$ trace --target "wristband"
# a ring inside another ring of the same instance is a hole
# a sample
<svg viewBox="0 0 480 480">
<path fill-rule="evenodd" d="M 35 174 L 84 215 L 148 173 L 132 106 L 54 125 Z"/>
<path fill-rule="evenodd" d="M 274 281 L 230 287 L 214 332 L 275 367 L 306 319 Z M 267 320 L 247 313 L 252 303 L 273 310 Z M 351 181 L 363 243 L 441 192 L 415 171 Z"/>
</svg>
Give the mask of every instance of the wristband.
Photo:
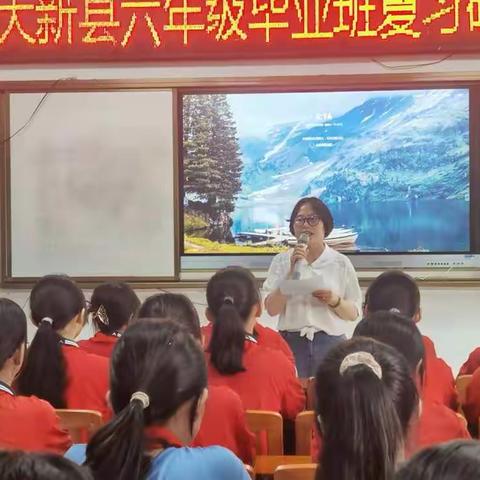
<svg viewBox="0 0 480 480">
<path fill-rule="evenodd" d="M 336 309 L 340 304 L 342 300 L 342 299 L 339 295 L 338 300 L 335 304 L 331 305 L 329 303 L 329 307 L 333 309 Z"/>
</svg>

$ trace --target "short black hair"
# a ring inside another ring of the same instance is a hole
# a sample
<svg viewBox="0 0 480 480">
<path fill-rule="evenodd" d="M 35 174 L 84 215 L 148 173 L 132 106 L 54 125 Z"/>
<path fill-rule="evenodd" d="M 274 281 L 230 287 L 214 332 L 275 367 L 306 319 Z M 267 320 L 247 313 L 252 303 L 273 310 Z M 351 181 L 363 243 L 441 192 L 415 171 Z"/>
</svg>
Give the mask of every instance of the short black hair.
<svg viewBox="0 0 480 480">
<path fill-rule="evenodd" d="M 329 209 L 325 203 L 318 198 L 314 197 L 304 197 L 297 202 L 293 209 L 290 217 L 289 224 L 290 232 L 294 235 L 294 227 L 295 219 L 301 207 L 307 204 L 311 206 L 315 214 L 319 216 L 323 224 L 326 238 L 329 235 L 333 229 L 334 223 L 333 217 Z"/>
<path fill-rule="evenodd" d="M 414 279 L 409 275 L 399 270 L 389 270 L 381 274 L 370 284 L 365 295 L 365 304 L 369 314 L 381 310 L 390 310 L 394 308 L 401 314 L 411 318 L 417 313 L 420 307 L 420 291 Z"/>
</svg>

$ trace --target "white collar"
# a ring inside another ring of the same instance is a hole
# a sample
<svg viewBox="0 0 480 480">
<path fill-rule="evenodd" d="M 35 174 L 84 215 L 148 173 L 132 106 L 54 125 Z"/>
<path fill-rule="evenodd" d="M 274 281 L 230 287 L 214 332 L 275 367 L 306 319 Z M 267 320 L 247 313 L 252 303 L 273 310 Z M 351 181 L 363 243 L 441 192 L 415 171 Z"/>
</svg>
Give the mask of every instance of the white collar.
<svg viewBox="0 0 480 480">
<path fill-rule="evenodd" d="M 61 344 L 68 346 L 72 346 L 78 348 L 80 348 L 79 347 L 78 343 L 72 340 L 65 338 L 61 338 L 60 341 Z"/>
<path fill-rule="evenodd" d="M 0 391 L 3 391 L 13 396 L 15 395 L 13 390 L 6 384 L 2 382 L 0 382 Z"/>
</svg>

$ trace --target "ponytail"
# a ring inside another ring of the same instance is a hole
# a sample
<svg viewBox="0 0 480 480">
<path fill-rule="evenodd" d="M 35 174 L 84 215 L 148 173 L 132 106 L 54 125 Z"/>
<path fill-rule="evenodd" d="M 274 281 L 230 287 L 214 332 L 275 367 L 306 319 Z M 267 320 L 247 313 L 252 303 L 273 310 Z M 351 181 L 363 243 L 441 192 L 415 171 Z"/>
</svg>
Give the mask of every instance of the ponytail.
<svg viewBox="0 0 480 480">
<path fill-rule="evenodd" d="M 66 363 L 63 355 L 61 343 L 62 339 L 58 332 L 66 327 L 85 307 L 85 299 L 83 293 L 73 280 L 63 275 L 48 275 L 39 280 L 32 290 L 30 297 L 30 307 L 32 321 L 38 328 L 27 354 L 25 365 L 18 379 L 18 391 L 24 395 L 34 395 L 49 402 L 54 408 L 67 408 L 65 393 L 67 385 Z"/>
<path fill-rule="evenodd" d="M 211 361 L 214 367 L 222 374 L 231 375 L 245 370 L 242 362 L 245 338 L 245 324 L 250 317 L 254 306 L 260 302 L 260 296 L 254 276 L 248 270 L 241 267 L 229 267 L 217 272 L 208 283 L 206 292 L 208 308 L 213 317 L 213 330 L 208 350 L 211 355 Z"/>
<path fill-rule="evenodd" d="M 142 402 L 138 400 L 131 400 L 129 404 L 104 427 L 97 432 L 88 444 L 86 452 L 87 458 L 87 464 L 94 473 L 95 480 L 108 480 L 112 479 L 121 480 L 141 479 L 145 477 L 150 467 L 151 460 L 145 453 L 145 439 L 144 435 L 145 423 L 145 414 Z"/>
<path fill-rule="evenodd" d="M 18 389 L 21 394 L 27 396 L 34 395 L 49 402 L 53 407 L 59 409 L 66 408 L 65 391 L 67 384 L 67 380 L 65 360 L 61 348 L 61 338 L 53 328 L 52 324 L 45 320 L 40 322 L 38 329 L 28 351 L 24 368 L 21 373 L 18 380 Z"/>
<path fill-rule="evenodd" d="M 418 405 L 418 398 L 415 385 L 403 356 L 390 347 L 366 338 L 359 337 L 333 348 L 319 368 L 316 379 L 317 410 L 323 442 L 323 447 L 315 480 L 388 480 L 393 477 L 398 457 L 403 449 L 411 419 Z"/>
<path fill-rule="evenodd" d="M 226 301 L 219 309 L 213 324 L 213 328 L 210 342 L 208 350 L 210 353 L 212 363 L 219 373 L 226 375 L 231 375 L 240 372 L 245 371 L 243 364 L 243 353 L 245 338 L 245 328 L 244 323 L 234 305 L 230 302 Z"/>
</svg>

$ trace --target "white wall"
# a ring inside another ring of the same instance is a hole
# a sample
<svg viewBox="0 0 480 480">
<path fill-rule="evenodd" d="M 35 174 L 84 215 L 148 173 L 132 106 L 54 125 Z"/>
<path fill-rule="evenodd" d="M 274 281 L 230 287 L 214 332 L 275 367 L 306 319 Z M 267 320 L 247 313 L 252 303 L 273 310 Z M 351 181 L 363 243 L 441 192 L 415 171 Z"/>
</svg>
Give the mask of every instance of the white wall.
<svg viewBox="0 0 480 480">
<path fill-rule="evenodd" d="M 55 80 L 59 78 L 96 79 L 173 78 L 249 76 L 370 74 L 391 74 L 403 72 L 460 74 L 470 72 L 480 72 L 480 57 L 453 57 L 432 65 L 420 65 L 440 60 L 444 57 L 440 55 L 433 57 L 419 57 L 414 60 L 404 59 L 376 59 L 391 67 L 401 66 L 401 69 L 388 68 L 371 59 L 346 59 L 342 61 L 331 59 L 319 62 L 307 61 L 268 63 L 269 62 L 196 65 L 134 66 L 86 67 L 54 66 L 49 68 L 17 67 L 0 67 L 0 81 L 19 80 Z M 422 288 L 422 305 L 424 318 L 421 323 L 421 329 L 434 340 L 439 354 L 443 356 L 456 372 L 461 364 L 473 347 L 480 346 L 480 284 L 479 287 L 462 288 L 448 287 L 430 287 Z M 20 290 L 8 291 L 0 291 L 0 295 L 13 299 L 23 306 L 28 304 L 28 292 Z M 196 303 L 202 318 L 205 299 L 203 290 L 186 290 L 184 292 Z M 261 320 L 267 325 L 275 326 L 276 321 L 264 315 Z M 145 290 L 137 292 L 142 298 L 154 292 Z M 86 336 L 90 333 L 86 330 L 82 336 Z"/>
</svg>

